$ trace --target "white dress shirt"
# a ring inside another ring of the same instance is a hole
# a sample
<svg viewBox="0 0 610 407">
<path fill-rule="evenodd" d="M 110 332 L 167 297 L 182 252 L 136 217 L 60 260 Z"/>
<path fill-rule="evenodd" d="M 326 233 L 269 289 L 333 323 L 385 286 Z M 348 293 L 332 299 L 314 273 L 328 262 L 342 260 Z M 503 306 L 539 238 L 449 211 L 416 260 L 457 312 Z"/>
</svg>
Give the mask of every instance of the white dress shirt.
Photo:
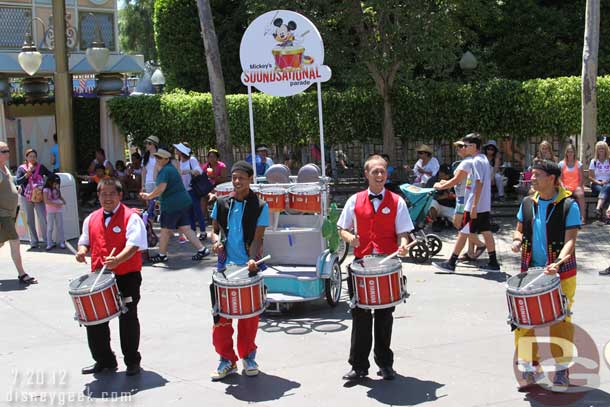
<svg viewBox="0 0 610 407">
<path fill-rule="evenodd" d="M 137 246 L 140 251 L 148 249 L 147 240 L 147 234 L 145 225 L 139 214 L 133 213 L 129 218 L 125 233 L 126 233 L 126 246 Z M 85 219 L 83 223 L 82 232 L 78 242 L 78 246 L 90 246 L 89 231 L 89 223 L 91 215 L 90 213 Z M 111 217 L 107 217 L 105 220 L 105 227 L 109 224 Z M 115 214 L 121 204 L 119 204 L 111 213 Z"/>
<path fill-rule="evenodd" d="M 395 223 L 396 234 L 400 234 L 408 232 L 414 229 L 413 224 L 411 219 L 404 199 L 400 198 L 398 201 Z M 354 213 L 357 194 L 353 194 L 348 200 L 345 205 L 338 221 L 336 225 L 342 229 L 350 230 L 354 228 Z M 382 200 L 374 199 L 371 201 L 376 212 L 379 210 Z M 386 189 L 384 188 L 381 192 L 382 197 L 385 197 Z M 368 189 L 367 191 L 369 195 L 374 194 Z"/>
</svg>

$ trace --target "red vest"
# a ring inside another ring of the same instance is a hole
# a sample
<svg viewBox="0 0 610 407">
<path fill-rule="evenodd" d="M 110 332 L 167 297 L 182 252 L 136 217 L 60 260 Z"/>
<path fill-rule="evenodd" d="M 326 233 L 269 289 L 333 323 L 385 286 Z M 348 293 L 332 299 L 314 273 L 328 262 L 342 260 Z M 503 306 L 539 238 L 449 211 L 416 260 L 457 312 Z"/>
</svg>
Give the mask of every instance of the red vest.
<svg viewBox="0 0 610 407">
<path fill-rule="evenodd" d="M 381 203 L 376 213 L 373 204 L 369 199 L 369 194 L 368 190 L 361 191 L 356 196 L 356 202 L 354 212 L 360 244 L 359 248 L 354 248 L 354 254 L 356 258 L 360 258 L 372 254 L 374 249 L 379 254 L 390 254 L 394 252 L 398 249 L 396 229 L 395 226 L 399 196 L 386 189 Z"/>
<path fill-rule="evenodd" d="M 114 256 L 118 255 L 124 248 L 126 244 L 126 230 L 129 218 L 135 211 L 120 203 L 118 210 L 113 214 L 107 227 L 104 226 L 104 210 L 101 208 L 92 213 L 89 222 L 89 235 L 91 255 L 91 271 L 100 270 L 103 266 L 103 259 L 110 254 L 112 248 L 115 248 Z M 112 271 L 119 276 L 131 272 L 137 272 L 141 270 L 142 266 L 142 257 L 138 252 L 126 261 L 122 263 Z"/>
</svg>

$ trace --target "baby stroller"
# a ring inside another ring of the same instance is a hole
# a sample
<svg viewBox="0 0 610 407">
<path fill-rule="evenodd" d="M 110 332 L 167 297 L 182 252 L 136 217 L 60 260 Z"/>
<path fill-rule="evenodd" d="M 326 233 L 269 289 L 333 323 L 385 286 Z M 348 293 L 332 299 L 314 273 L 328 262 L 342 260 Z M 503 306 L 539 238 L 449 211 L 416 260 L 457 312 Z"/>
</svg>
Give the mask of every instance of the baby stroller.
<svg viewBox="0 0 610 407">
<path fill-rule="evenodd" d="M 411 234 L 411 238 L 419 242 L 409 249 L 409 257 L 413 259 L 416 263 L 423 263 L 433 256 L 439 253 L 442 247 L 442 242 L 439 236 L 432 234 L 426 234 L 424 230 L 428 223 L 429 219 L 427 215 L 432 202 L 435 191 L 433 188 L 422 188 L 407 183 L 400 185 L 400 189 L 405 199 L 414 228 Z"/>
</svg>

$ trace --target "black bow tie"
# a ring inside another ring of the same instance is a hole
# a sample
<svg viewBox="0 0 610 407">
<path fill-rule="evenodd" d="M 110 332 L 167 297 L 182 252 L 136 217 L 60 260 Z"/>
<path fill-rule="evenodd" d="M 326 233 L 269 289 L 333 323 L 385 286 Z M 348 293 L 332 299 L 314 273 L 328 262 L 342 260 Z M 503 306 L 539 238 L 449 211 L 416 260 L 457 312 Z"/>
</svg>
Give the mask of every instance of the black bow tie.
<svg viewBox="0 0 610 407">
<path fill-rule="evenodd" d="M 104 212 L 104 220 L 113 216 L 113 213 L 111 212 Z"/>
<path fill-rule="evenodd" d="M 383 194 L 376 194 L 378 195 L 373 194 L 369 194 L 369 200 L 372 201 L 375 199 L 383 200 Z"/>
</svg>

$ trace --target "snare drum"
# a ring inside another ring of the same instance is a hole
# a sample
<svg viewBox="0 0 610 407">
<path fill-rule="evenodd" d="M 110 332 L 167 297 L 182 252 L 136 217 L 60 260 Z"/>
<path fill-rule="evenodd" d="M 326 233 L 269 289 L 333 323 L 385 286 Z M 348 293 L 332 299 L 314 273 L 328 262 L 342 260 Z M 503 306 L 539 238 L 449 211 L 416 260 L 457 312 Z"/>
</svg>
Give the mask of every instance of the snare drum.
<svg viewBox="0 0 610 407">
<path fill-rule="evenodd" d="M 234 188 L 232 182 L 226 182 L 221 184 L 220 184 L 215 187 L 215 193 L 217 197 L 223 196 L 230 195 L 230 193 L 234 191 Z"/>
<path fill-rule="evenodd" d="M 267 186 L 260 189 L 258 193 L 259 197 L 267 203 L 270 211 L 275 212 L 279 212 L 283 211 L 286 207 L 286 200 L 287 190 L 281 187 L 275 186 L 267 187 Z"/>
<path fill-rule="evenodd" d="M 70 282 L 69 287 L 69 294 L 71 297 L 76 311 L 75 318 L 81 324 L 87 326 L 100 324 L 108 321 L 126 311 L 125 306 L 119 292 L 115 277 L 113 273 L 107 272 L 102 275 L 93 290 L 91 289 L 100 272 L 96 272 L 83 275 L 77 279 Z"/>
<path fill-rule="evenodd" d="M 379 263 L 386 256 L 366 256 L 359 260 L 355 260 L 350 267 L 354 294 L 354 298 L 352 301 L 356 307 L 367 309 L 377 309 L 388 308 L 401 303 L 407 297 L 406 286 L 406 278 L 402 274 L 402 262 L 394 257 L 381 264 Z"/>
<path fill-rule="evenodd" d="M 295 185 L 289 188 L 289 205 L 290 209 L 307 213 L 321 213 L 322 206 L 321 203 L 321 187 L 317 185 Z"/>
<path fill-rule="evenodd" d="M 248 277 L 248 270 L 238 271 L 244 268 L 244 266 L 229 265 L 223 272 L 215 272 L 213 275 L 214 293 L 216 299 L 214 312 L 223 317 L 229 319 L 241 319 L 253 317 L 259 315 L 264 312 L 266 305 L 266 294 L 263 282 L 263 277 L 260 273 L 253 277 Z"/>
<path fill-rule="evenodd" d="M 553 275 L 544 274 L 544 267 L 534 267 L 529 269 L 527 273 L 520 273 L 508 279 L 506 284 L 509 315 L 509 322 L 521 328 L 531 328 L 551 325 L 564 319 L 569 313 L 567 306 L 567 299 L 561 291 L 560 278 L 557 274 Z"/>
</svg>

